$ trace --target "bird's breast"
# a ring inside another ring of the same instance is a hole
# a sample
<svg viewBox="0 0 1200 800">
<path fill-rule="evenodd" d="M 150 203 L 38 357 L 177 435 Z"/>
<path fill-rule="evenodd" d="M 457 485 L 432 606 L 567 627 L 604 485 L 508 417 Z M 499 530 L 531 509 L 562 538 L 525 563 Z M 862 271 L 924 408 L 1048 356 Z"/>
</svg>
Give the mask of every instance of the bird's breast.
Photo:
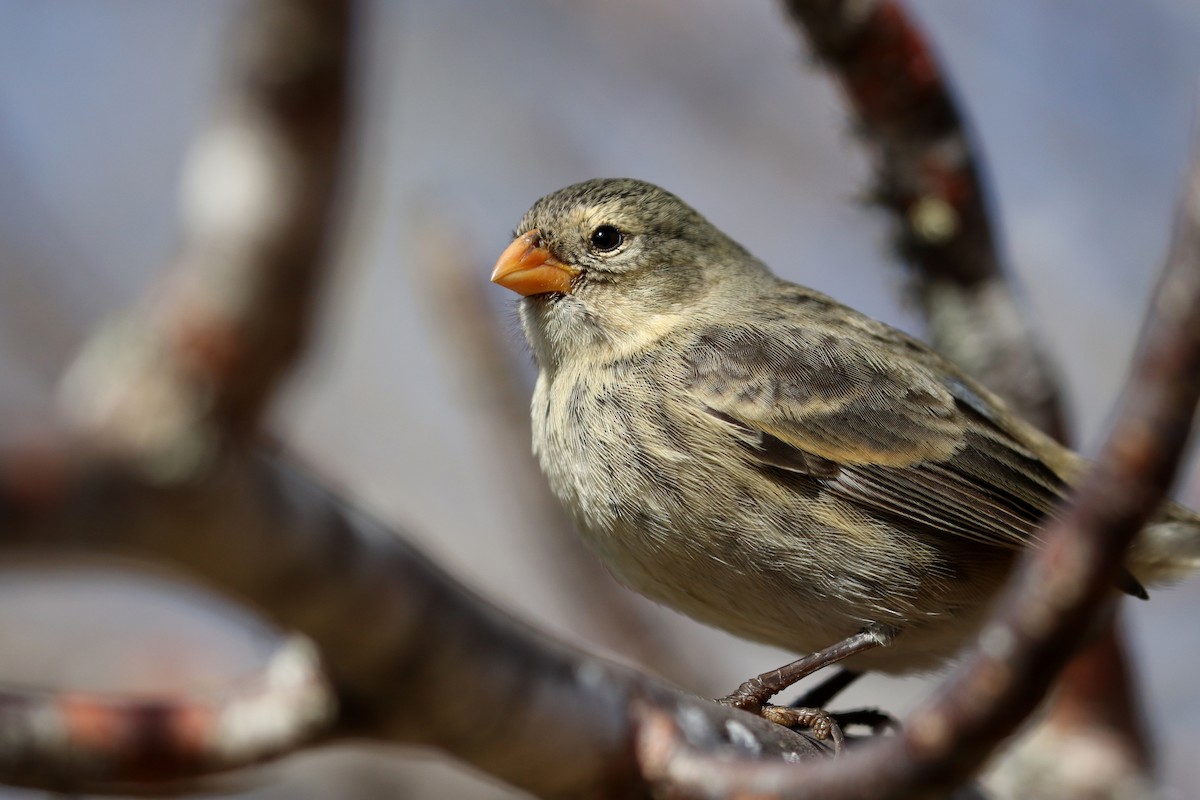
<svg viewBox="0 0 1200 800">
<path fill-rule="evenodd" d="M 769 484 L 747 463 L 735 438 L 664 370 L 612 368 L 540 377 L 533 399 L 534 449 L 552 488 L 572 516 L 581 535 L 620 581 L 641 593 L 696 618 L 744 636 L 800 650 L 815 649 L 852 633 L 875 614 L 890 565 L 884 551 L 857 556 L 845 548 L 845 533 L 837 528 L 844 516 L 837 506 L 804 507 L 809 500 L 791 488 Z"/>
<path fill-rule="evenodd" d="M 693 459 L 682 431 L 679 411 L 668 412 L 669 399 L 661 383 L 636 370 L 610 368 L 559 371 L 552 377 L 540 375 L 533 399 L 533 447 L 554 492 L 571 511 L 586 536 L 608 537 L 623 521 L 654 522 L 673 514 L 684 500 L 676 488 Z"/>
</svg>

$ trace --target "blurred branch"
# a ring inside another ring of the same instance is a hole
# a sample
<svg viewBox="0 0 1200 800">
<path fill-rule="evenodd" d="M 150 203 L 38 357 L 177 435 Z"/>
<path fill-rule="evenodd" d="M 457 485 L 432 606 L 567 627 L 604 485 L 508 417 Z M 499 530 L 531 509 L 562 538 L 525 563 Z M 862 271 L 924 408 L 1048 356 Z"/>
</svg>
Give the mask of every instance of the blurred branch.
<svg viewBox="0 0 1200 800">
<path fill-rule="evenodd" d="M 1038 797 L 1068 800 L 1115 800 L 1158 797 L 1153 770 L 1153 757 L 1140 707 L 1134 702 L 1134 678 L 1116 614 L 1091 643 L 1066 666 L 1036 728 L 1022 735 L 990 770 L 985 780 L 997 800 Z"/>
<path fill-rule="evenodd" d="M 514 785 L 543 796 L 636 797 L 641 782 L 634 761 L 635 705 L 651 704 L 685 732 L 693 746 L 728 756 L 795 759 L 825 750 L 824 744 L 753 716 L 680 691 L 663 682 L 565 648 L 489 606 L 443 574 L 393 531 L 362 515 L 282 463 L 265 458 L 231 460 L 205 478 L 172 488 L 149 485 L 114 467 L 80 469 L 68 452 L 30 454 L 6 452 L 0 476 L 16 476 L 15 466 L 37 460 L 45 477 L 36 493 L 10 483 L 0 484 L 0 546 L 75 547 L 127 552 L 175 566 L 258 610 L 283 628 L 305 634 L 316 644 L 337 699 L 337 718 L 328 735 L 434 746 Z M 37 756 L 45 771 L 31 774 L 0 758 L 0 781 L 95 791 L 89 772 L 76 770 L 86 755 L 58 748 Z M 189 759 L 170 766 L 177 780 L 237 765 L 236 752 L 219 764 Z M 60 766 L 52 784 L 37 779 Z M 262 757 L 253 752 L 241 764 Z"/>
<path fill-rule="evenodd" d="M 330 723 L 332 704 L 312 649 L 301 640 L 291 640 L 273 658 L 265 670 L 224 696 L 205 698 L 158 697 L 142 698 L 63 692 L 0 691 L 0 773 L 8 782 L 51 788 L 69 788 L 84 785 L 118 791 L 124 784 L 173 779 L 177 776 L 215 772 L 260 761 L 293 750 Z"/>
<path fill-rule="evenodd" d="M 839 79 L 874 158 L 875 180 L 873 199 L 895 215 L 897 250 L 912 268 L 916 289 L 936 348 L 1010 402 L 1018 413 L 1055 437 L 1063 439 L 1064 427 L 1056 380 L 1003 271 L 988 212 L 982 169 L 966 125 L 930 46 L 896 0 L 785 0 L 785 7 L 807 39 L 815 56 Z"/>
<path fill-rule="evenodd" d="M 64 381 L 64 410 L 101 449 L 135 461 L 148 476 L 178 481 L 207 466 L 225 443 L 248 440 L 274 389 L 297 358 L 307 338 L 322 266 L 328 257 L 330 221 L 344 129 L 351 4 L 342 0 L 265 0 L 249 5 L 231 54 L 233 66 L 217 116 L 192 149 L 184 181 L 181 249 L 165 284 L 142 313 L 113 321 L 89 344 Z"/>
<path fill-rule="evenodd" d="M 840 81 L 872 153 L 875 170 L 874 200 L 894 214 L 897 249 L 913 271 L 916 290 L 936 348 L 1011 402 L 1016 411 L 1062 442 L 1067 436 L 1058 383 L 1008 281 L 990 221 L 983 161 L 934 51 L 900 4 L 894 0 L 787 0 L 786 8 L 805 34 L 815 55 Z M 1068 727 L 1093 737 L 1101 726 L 1111 738 L 1122 739 L 1127 753 L 1144 755 L 1146 750 L 1137 697 L 1129 678 L 1126 650 L 1113 629 L 1102 638 L 1109 645 L 1090 647 L 1079 654 L 1076 665 L 1064 673 L 1061 691 L 1054 697 L 1047 719 L 1069 740 Z M 1130 773 L 1145 773 L 1149 763 L 1135 757 L 1128 761 Z"/>
<path fill-rule="evenodd" d="M 82 462 L 102 463 L 106 457 L 126 463 L 141 476 L 161 483 L 182 482 L 217 464 L 225 445 L 249 442 L 272 393 L 304 347 L 327 253 L 344 128 L 352 4 L 343 0 L 261 0 L 248 7 L 230 53 L 231 68 L 216 117 L 193 147 L 184 181 L 181 249 L 165 282 L 140 312 L 111 322 L 90 340 L 62 383 L 63 409 L 81 440 L 26 448 L 4 460 L 6 492 L 16 503 L 58 497 Z M 176 696 L 148 699 L 10 690 L 0 693 L 0 769 L 13 780 L 57 787 L 69 782 L 102 784 L 224 769 L 292 750 L 330 718 L 329 703 L 316 662 L 290 647 L 242 689 L 210 701 Z"/>
<path fill-rule="evenodd" d="M 1044 549 L 1028 552 L 980 638 L 980 650 L 962 662 L 936 697 L 907 720 L 903 731 L 895 737 L 876 740 L 841 760 L 816 760 L 804 765 L 722 763 L 719 768 L 702 769 L 691 748 L 674 748 L 665 759 L 647 761 L 646 744 L 641 751 L 646 769 L 672 797 L 723 798 L 757 793 L 770 797 L 897 798 L 934 795 L 957 786 L 977 770 L 996 746 L 1033 710 L 1062 668 L 1098 621 L 1131 541 L 1163 499 L 1187 441 L 1200 392 L 1200 155 L 1196 157 L 1185 189 L 1176 236 L 1151 315 L 1143 348 L 1127 387 L 1118 424 L 1066 510 L 1046 529 Z"/>
<path fill-rule="evenodd" d="M 446 344 L 444 349 L 467 388 L 461 394 L 470 399 L 491 445 L 487 450 L 522 509 L 545 556 L 549 577 L 562 588 L 560 594 L 575 618 L 593 627 L 605 643 L 649 669 L 690 687 L 703 686 L 704 678 L 695 671 L 696 653 L 685 654 L 671 640 L 669 632 L 646 612 L 644 602 L 616 582 L 586 548 L 534 462 L 531 446 L 529 390 L 503 322 L 485 295 L 489 286 L 479 265 L 463 257 L 464 247 L 445 218 L 428 207 L 420 214 L 418 252 L 413 276 L 429 287 L 434 323 L 443 335 L 434 337 Z"/>
</svg>

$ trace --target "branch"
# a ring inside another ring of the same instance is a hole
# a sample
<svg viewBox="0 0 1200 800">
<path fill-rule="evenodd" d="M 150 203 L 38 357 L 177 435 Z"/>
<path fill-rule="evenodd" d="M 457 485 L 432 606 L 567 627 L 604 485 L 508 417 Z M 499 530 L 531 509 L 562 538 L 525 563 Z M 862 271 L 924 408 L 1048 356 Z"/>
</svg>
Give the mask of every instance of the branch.
<svg viewBox="0 0 1200 800">
<path fill-rule="evenodd" d="M 986 780 L 997 800 L 1004 798 L 1052 797 L 1064 800 L 1093 800 L 1158 796 L 1154 771 L 1155 757 L 1133 686 L 1135 681 L 1118 615 L 1114 613 L 1084 649 L 1064 668 L 1049 699 L 1039 711 L 1037 725 L 1009 745 L 1000 760 L 990 769 Z"/>
<path fill-rule="evenodd" d="M 144 472 L 164 480 L 179 480 L 208 465 L 225 444 L 248 439 L 275 388 L 299 354 L 307 338 L 321 270 L 328 256 L 330 219 L 343 135 L 351 4 L 342 0 L 270 0 L 250 5 L 233 52 L 234 67 L 220 112 L 192 150 L 185 177 L 182 216 L 182 246 L 166 283 L 141 313 L 112 321 L 89 344 L 65 379 L 63 396 L 67 414 L 102 449 L 135 461 Z"/>
<path fill-rule="evenodd" d="M 329 724 L 333 708 L 311 647 L 294 639 L 281 649 L 263 672 L 224 695 L 207 698 L 162 697 L 153 699 L 65 692 L 0 691 L 0 772 L 8 783 L 62 789 L 84 786 L 127 791 L 148 781 L 169 780 L 184 775 L 213 773 L 264 760 L 296 749 Z"/>
<path fill-rule="evenodd" d="M 815 56 L 839 79 L 875 160 L 874 200 L 894 214 L 897 250 L 910 267 L 935 348 L 1009 401 L 1018 413 L 1061 441 L 1064 431 L 1058 385 L 1004 274 L 992 230 L 977 151 L 931 47 L 895 0 L 785 0 L 785 7 L 805 35 Z"/>
<path fill-rule="evenodd" d="M 1046 529 L 1044 549 L 1029 552 L 980 638 L 980 649 L 957 668 L 946 685 L 929 704 L 912 715 L 899 736 L 874 742 L 840 760 L 817 760 L 801 766 L 775 764 L 729 765 L 698 771 L 694 754 L 685 752 L 678 761 L 642 762 L 673 797 L 719 798 L 758 793 L 783 798 L 899 798 L 926 795 L 953 788 L 977 770 L 1000 741 L 1036 706 L 1064 664 L 1084 641 L 1104 607 L 1130 542 L 1161 504 L 1187 440 L 1200 392 L 1200 160 L 1197 156 L 1187 184 L 1176 235 L 1139 358 L 1130 379 L 1117 426 L 1065 512 Z"/>
<path fill-rule="evenodd" d="M 875 163 L 874 200 L 894 215 L 897 249 L 913 272 L 915 288 L 936 348 L 1008 400 L 1017 412 L 1062 442 L 1067 436 L 1058 383 L 1007 280 L 989 218 L 983 161 L 932 48 L 898 1 L 848 2 L 841 0 L 791 0 L 786 7 L 806 35 L 817 58 L 840 80 Z M 1140 706 L 1129 679 L 1126 650 L 1114 631 L 1108 632 L 1107 645 L 1085 648 L 1064 676 L 1045 719 L 1065 735 L 1070 729 L 1094 739 L 1102 727 L 1111 741 L 1120 740 L 1132 756 L 1126 760 L 1127 772 L 1146 774 L 1148 761 L 1137 756 L 1148 748 L 1139 722 Z"/>
<path fill-rule="evenodd" d="M 164 285 L 139 312 L 111 322 L 91 339 L 63 381 L 61 399 L 79 440 L 44 442 L 3 458 L 5 493 L 19 505 L 61 496 L 84 462 L 120 461 L 145 478 L 161 483 L 185 482 L 217 464 L 226 446 L 248 442 L 273 392 L 304 346 L 328 251 L 330 223 L 344 127 L 351 3 L 340 0 L 264 0 L 249 6 L 239 27 L 219 113 L 193 148 L 187 170 L 181 218 L 182 245 Z M 143 698 L 0 690 L 0 770 L 17 781 L 59 786 L 70 781 L 106 786 L 121 781 L 226 769 L 295 749 L 330 719 L 328 701 L 317 665 L 289 648 L 262 673 L 228 695 L 214 698 Z"/>
<path fill-rule="evenodd" d="M 489 606 L 443 574 L 392 530 L 359 513 L 290 468 L 266 458 L 231 459 L 205 478 L 167 489 L 110 466 L 85 468 L 65 450 L 30 458 L 29 453 L 0 453 L 0 546 L 73 547 L 128 552 L 173 566 L 255 608 L 283 628 L 303 633 L 314 642 L 337 700 L 337 720 L 327 735 L 434 746 L 514 785 L 542 796 L 637 797 L 643 789 L 634 755 L 638 717 L 632 709 L 650 705 L 671 718 L 692 745 L 720 755 L 793 760 L 825 750 L 825 745 L 743 712 L 682 692 L 666 683 L 568 649 Z M 74 772 L 80 754 L 52 747 L 36 756 L 46 771 L 31 775 L 0 758 L 0 782 L 95 791 L 91 774 Z M 193 759 L 169 766 L 176 781 L 208 773 L 214 764 Z M 37 462 L 43 477 L 32 492 L 14 467 Z M 260 759 L 262 752 L 229 754 L 221 770 Z M 53 784 L 36 779 L 59 768 Z"/>
</svg>

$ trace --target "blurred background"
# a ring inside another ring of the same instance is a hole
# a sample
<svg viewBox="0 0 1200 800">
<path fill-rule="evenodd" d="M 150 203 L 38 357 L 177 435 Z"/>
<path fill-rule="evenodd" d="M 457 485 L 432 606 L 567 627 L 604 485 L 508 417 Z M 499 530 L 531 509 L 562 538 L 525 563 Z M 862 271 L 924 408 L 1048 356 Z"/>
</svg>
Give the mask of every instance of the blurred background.
<svg viewBox="0 0 1200 800">
<path fill-rule="evenodd" d="M 819 288 L 868 313 L 919 334 L 922 325 L 905 300 L 903 272 L 889 259 L 884 218 L 856 203 L 868 173 L 831 82 L 814 69 L 775 2 L 632 0 L 571 4 L 542 0 L 376 0 L 360 26 L 359 122 L 344 227 L 318 345 L 276 412 L 274 427 L 298 455 L 360 502 L 411 533 L 441 564 L 495 603 L 568 641 L 621 660 L 634 657 L 573 592 L 551 517 L 512 475 L 525 452 L 496 430 L 495 394 L 463 357 L 456 302 L 486 302 L 503 316 L 490 358 L 525 383 L 532 377 L 507 291 L 486 284 L 488 271 L 524 210 L 544 192 L 593 176 L 640 176 L 675 191 L 786 277 Z M 1168 238 L 1173 203 L 1198 127 L 1200 5 L 1191 0 L 1007 0 L 914 0 L 910 5 L 938 48 L 983 146 L 1003 247 L 1065 381 L 1076 444 L 1093 453 L 1108 426 Z M 224 41 L 242 2 L 0 0 L 0 436 L 9 440 L 46 423 L 57 377 L 83 336 L 107 314 L 135 302 L 173 253 L 177 183 L 191 136 L 204 121 L 220 82 Z M 231 604 L 156 574 L 6 563 L 0 570 L 0 683 L 142 691 L 211 688 L 254 667 L 273 647 L 273 633 Z M 1200 797 L 1200 686 L 1194 679 L 1200 644 L 1194 621 L 1200 580 L 1127 609 L 1138 669 L 1168 796 Z M 511 793 L 427 754 L 339 747 L 216 784 L 213 790 L 267 797 L 509 797 Z M 747 676 L 782 664 L 790 655 L 740 641 L 635 599 L 669 662 L 692 667 L 670 677 L 705 695 L 724 694 Z M 869 678 L 846 694 L 838 706 L 879 705 L 901 714 L 928 691 L 927 681 Z M 1200 504 L 1200 483 L 1192 467 L 1176 487 L 1179 499 Z M 478 278 L 465 289 L 443 273 L 458 268 Z"/>
</svg>

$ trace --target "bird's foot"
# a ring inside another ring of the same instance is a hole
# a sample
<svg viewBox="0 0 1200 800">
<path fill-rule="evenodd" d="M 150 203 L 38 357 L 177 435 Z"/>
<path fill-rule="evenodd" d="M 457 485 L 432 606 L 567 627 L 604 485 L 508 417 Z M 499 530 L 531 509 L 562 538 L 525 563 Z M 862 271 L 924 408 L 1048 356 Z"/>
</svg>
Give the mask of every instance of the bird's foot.
<svg viewBox="0 0 1200 800">
<path fill-rule="evenodd" d="M 830 740 L 835 754 L 841 753 L 845 746 L 845 739 L 838 716 L 819 708 L 798 708 L 767 705 L 760 709 L 760 715 L 766 719 L 789 728 L 803 727 L 809 729 L 815 738 L 822 741 Z"/>
<path fill-rule="evenodd" d="M 861 673 L 843 669 L 803 695 L 789 707 L 772 706 L 767 701 L 782 685 L 803 669 L 794 669 L 798 662 L 773 672 L 762 674 L 743 683 L 732 693 L 716 702 L 744 710 L 789 728 L 808 728 L 817 740 L 830 740 L 835 753 L 841 752 L 845 744 L 844 728 L 852 724 L 869 727 L 874 735 L 890 728 L 899 728 L 894 717 L 875 709 L 864 709 L 835 713 L 825 711 L 823 707 L 840 692 L 860 677 Z M 803 667 L 812 667 L 813 656 L 808 661 Z"/>
<path fill-rule="evenodd" d="M 844 736 L 835 715 L 818 708 L 800 708 L 779 706 L 761 703 L 752 694 L 736 692 L 718 700 L 716 702 L 743 710 L 788 728 L 808 728 L 815 738 L 821 741 L 830 740 L 835 753 L 841 752 L 844 746 Z"/>
<path fill-rule="evenodd" d="M 877 709 L 859 709 L 842 712 L 830 712 L 821 708 L 805 707 L 784 707 L 766 704 L 756 708 L 747 708 L 731 696 L 717 701 L 756 713 L 763 718 L 792 729 L 804 728 L 809 730 L 815 738 L 821 741 L 830 741 L 835 754 L 842 752 L 846 742 L 845 729 L 852 725 L 868 727 L 873 735 L 879 734 L 886 730 L 899 730 L 899 723 L 893 716 Z"/>
<path fill-rule="evenodd" d="M 759 714 L 772 697 L 807 676 L 823 668 L 865 651 L 889 643 L 892 634 L 871 629 L 862 631 L 820 651 L 811 654 L 775 670 L 756 676 L 744 682 L 731 694 L 719 702 Z M 833 690 L 834 694 L 855 678 L 851 677 L 837 684 Z M 819 702 L 811 705 L 823 705 Z"/>
</svg>

